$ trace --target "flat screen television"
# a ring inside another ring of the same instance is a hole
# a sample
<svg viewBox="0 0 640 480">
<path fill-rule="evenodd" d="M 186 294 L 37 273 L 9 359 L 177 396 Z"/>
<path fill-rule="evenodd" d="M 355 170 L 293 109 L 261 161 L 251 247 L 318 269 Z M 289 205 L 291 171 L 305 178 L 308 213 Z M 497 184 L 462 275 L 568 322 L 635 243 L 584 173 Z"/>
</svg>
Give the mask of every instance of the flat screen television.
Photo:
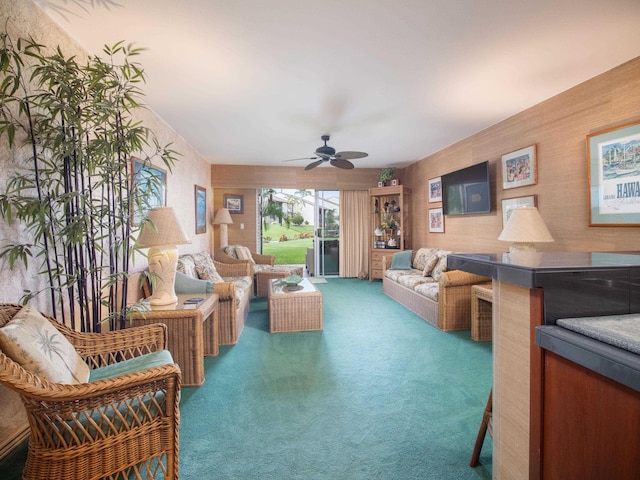
<svg viewBox="0 0 640 480">
<path fill-rule="evenodd" d="M 485 161 L 441 176 L 443 209 L 443 215 L 458 215 L 487 213 L 491 212 L 489 162 Z"/>
</svg>

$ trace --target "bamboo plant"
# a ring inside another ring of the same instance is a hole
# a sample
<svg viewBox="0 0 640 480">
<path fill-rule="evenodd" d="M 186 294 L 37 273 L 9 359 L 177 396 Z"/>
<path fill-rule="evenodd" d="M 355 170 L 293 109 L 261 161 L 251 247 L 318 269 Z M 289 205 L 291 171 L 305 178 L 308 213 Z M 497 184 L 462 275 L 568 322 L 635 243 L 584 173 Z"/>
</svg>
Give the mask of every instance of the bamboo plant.
<svg viewBox="0 0 640 480">
<path fill-rule="evenodd" d="M 0 192 L 0 214 L 7 223 L 21 222 L 26 230 L 28 240 L 1 246 L 0 254 L 12 270 L 20 261 L 27 269 L 31 261 L 36 261 L 40 273 L 47 276 L 47 287 L 53 316 L 69 319 L 73 327 L 85 331 L 100 331 L 105 311 L 113 329 L 124 322 L 126 315 L 128 274 L 135 251 L 134 241 L 137 231 L 131 226 L 130 215 L 133 208 L 144 209 L 153 186 L 131 181 L 131 157 L 135 156 L 147 163 L 159 160 L 170 170 L 179 155 L 168 146 L 161 146 L 153 132 L 134 119 L 134 112 L 143 107 L 141 85 L 145 81 L 144 70 L 132 59 L 142 51 L 120 42 L 103 50 L 106 57 L 90 56 L 84 64 L 74 57 L 66 57 L 59 48 L 52 51 L 30 39 L 13 40 L 7 33 L 0 35 L 0 140 L 5 139 L 14 156 L 15 167 L 8 177 L 5 192 Z M 20 302 L 25 303 L 43 291 L 26 291 Z"/>
</svg>

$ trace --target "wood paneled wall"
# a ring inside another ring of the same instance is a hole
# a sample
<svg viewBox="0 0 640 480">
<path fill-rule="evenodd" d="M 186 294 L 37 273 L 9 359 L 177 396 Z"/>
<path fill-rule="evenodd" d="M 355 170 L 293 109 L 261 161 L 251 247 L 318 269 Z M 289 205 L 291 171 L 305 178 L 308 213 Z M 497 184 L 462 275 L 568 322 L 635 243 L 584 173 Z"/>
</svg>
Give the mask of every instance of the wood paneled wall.
<svg viewBox="0 0 640 480">
<path fill-rule="evenodd" d="M 228 232 L 229 244 L 239 244 L 247 246 L 253 249 L 256 245 L 257 232 L 256 215 L 256 189 L 267 188 L 272 188 L 328 190 L 366 190 L 377 185 L 379 169 L 358 168 L 351 170 L 344 170 L 332 167 L 320 167 L 307 171 L 302 167 L 241 166 L 233 165 L 212 165 L 211 174 L 211 183 L 214 188 L 214 207 L 216 211 L 223 206 L 224 195 L 243 195 L 244 205 L 244 214 L 231 215 L 235 223 L 228 226 Z M 214 229 L 215 241 L 215 248 L 219 247 L 219 226 Z M 239 228 L 241 223 L 245 224 L 243 229 Z"/>
<path fill-rule="evenodd" d="M 589 203 L 586 135 L 602 129 L 640 119 L 640 57 L 638 57 L 499 123 L 426 158 L 406 168 L 403 175 L 413 194 L 413 247 L 428 246 L 468 252 L 502 252 L 508 250 L 508 244 L 497 240 L 502 228 L 502 199 L 537 194 L 538 208 L 556 242 L 548 244 L 539 244 L 538 249 L 550 251 L 640 250 L 640 228 L 628 227 L 589 227 Z M 429 208 L 441 207 L 441 203 L 428 203 L 427 180 L 485 160 L 490 160 L 492 185 L 492 212 L 488 214 L 451 217 L 445 217 L 445 234 L 428 233 L 427 213 Z M 532 144 L 537 145 L 538 181 L 537 185 L 502 190 L 501 156 Z"/>
</svg>

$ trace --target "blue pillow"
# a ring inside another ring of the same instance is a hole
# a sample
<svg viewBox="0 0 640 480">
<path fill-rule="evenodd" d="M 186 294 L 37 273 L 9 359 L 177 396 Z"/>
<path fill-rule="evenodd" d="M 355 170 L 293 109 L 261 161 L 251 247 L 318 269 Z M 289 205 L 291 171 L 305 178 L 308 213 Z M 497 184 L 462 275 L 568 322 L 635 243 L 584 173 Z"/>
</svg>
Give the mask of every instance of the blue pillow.
<svg viewBox="0 0 640 480">
<path fill-rule="evenodd" d="M 196 279 L 180 272 L 176 272 L 174 287 L 176 294 L 190 294 L 213 293 L 214 283 L 208 280 Z"/>
<path fill-rule="evenodd" d="M 393 253 L 392 260 L 391 266 L 388 269 L 407 270 L 412 269 L 412 250 L 405 250 L 405 251 Z"/>
</svg>

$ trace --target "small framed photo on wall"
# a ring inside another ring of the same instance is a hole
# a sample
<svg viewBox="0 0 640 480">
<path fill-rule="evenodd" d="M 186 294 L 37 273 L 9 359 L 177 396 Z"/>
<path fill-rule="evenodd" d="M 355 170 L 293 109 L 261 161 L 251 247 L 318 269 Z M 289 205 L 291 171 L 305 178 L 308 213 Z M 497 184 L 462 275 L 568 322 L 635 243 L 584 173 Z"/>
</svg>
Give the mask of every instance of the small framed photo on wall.
<svg viewBox="0 0 640 480">
<path fill-rule="evenodd" d="M 434 233 L 444 233 L 444 217 L 442 208 L 437 208 L 428 210 L 429 220 L 429 232 Z"/>
<path fill-rule="evenodd" d="M 438 202 L 442 201 L 442 190 L 441 177 L 436 177 L 428 180 L 428 203 Z"/>
<path fill-rule="evenodd" d="M 508 189 L 537 184 L 537 173 L 536 144 L 504 155 L 502 157 L 502 167 L 503 189 Z"/>
<path fill-rule="evenodd" d="M 243 214 L 243 195 L 224 195 L 224 207 L 232 214 Z"/>
</svg>

